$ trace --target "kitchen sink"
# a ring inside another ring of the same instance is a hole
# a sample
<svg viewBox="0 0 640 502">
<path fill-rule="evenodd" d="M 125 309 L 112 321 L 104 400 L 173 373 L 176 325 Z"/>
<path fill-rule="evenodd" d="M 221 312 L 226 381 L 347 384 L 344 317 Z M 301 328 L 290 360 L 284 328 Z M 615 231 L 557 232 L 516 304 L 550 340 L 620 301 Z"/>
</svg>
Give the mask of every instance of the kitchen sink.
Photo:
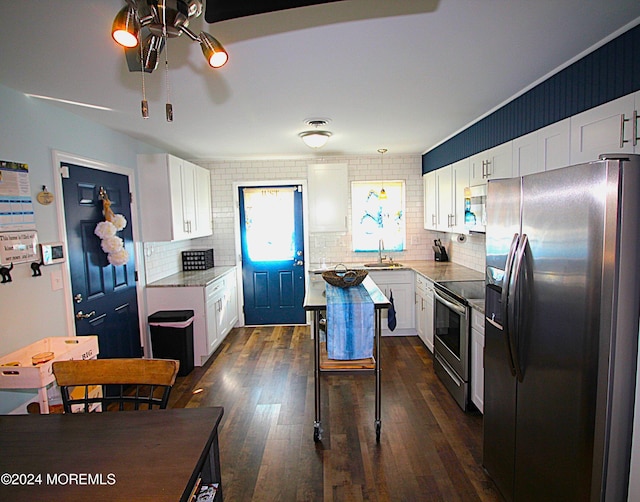
<svg viewBox="0 0 640 502">
<path fill-rule="evenodd" d="M 403 264 L 396 262 L 371 262 L 373 263 L 368 263 L 364 264 L 365 267 L 370 268 L 396 268 L 403 267 Z"/>
</svg>

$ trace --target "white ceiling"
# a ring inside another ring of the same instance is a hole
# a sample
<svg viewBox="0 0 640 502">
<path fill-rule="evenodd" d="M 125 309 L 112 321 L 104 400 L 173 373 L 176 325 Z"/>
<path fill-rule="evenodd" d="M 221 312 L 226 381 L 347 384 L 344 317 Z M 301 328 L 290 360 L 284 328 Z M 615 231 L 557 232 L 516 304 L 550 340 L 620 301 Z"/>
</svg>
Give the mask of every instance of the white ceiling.
<svg viewBox="0 0 640 502">
<path fill-rule="evenodd" d="M 185 37 L 169 40 L 169 85 L 175 120 L 168 124 L 163 116 L 166 91 L 164 64 L 145 78 L 151 118 L 143 120 L 140 113 L 141 74 L 128 72 L 123 52 L 110 38 L 111 22 L 125 0 L 2 0 L 0 83 L 21 92 L 105 107 L 110 110 L 99 110 L 71 104 L 55 103 L 67 110 L 181 156 L 193 159 L 293 157 L 313 155 L 352 155 L 375 154 L 378 148 L 388 148 L 389 154 L 422 153 L 614 33 L 640 22 L 639 0 L 351 0 L 209 24 L 202 17 L 191 23 L 192 31 L 208 31 L 224 44 L 231 58 L 221 70 L 208 69 L 198 45 Z M 328 117 L 333 135 L 326 147 L 312 152 L 296 135 L 306 129 L 305 118 Z"/>
</svg>

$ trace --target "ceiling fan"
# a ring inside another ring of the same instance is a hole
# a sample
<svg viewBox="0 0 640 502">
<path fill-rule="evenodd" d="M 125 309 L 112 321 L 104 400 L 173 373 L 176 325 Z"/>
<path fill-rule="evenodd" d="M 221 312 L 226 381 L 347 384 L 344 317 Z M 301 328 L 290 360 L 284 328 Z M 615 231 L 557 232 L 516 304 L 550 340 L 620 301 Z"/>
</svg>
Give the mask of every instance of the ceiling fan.
<svg viewBox="0 0 640 502">
<path fill-rule="evenodd" d="M 295 8 L 335 2 L 343 0 L 255 0 L 239 2 L 236 0 L 207 0 L 205 11 L 205 22 L 212 23 L 242 17 Z"/>
</svg>

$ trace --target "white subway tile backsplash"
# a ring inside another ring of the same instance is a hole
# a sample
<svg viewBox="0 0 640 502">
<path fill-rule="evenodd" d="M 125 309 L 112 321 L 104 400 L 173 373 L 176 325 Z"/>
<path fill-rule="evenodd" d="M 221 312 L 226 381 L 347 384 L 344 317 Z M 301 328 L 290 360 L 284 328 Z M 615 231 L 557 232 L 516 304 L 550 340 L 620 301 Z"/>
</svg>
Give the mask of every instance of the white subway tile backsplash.
<svg viewBox="0 0 640 502">
<path fill-rule="evenodd" d="M 146 281 L 151 282 L 181 271 L 181 251 L 191 249 L 214 248 L 214 260 L 216 265 L 234 265 L 236 261 L 235 250 L 235 215 L 233 182 L 307 179 L 307 164 L 318 161 L 314 159 L 276 160 L 210 161 L 194 160 L 196 164 L 212 170 L 212 211 L 214 235 L 206 238 L 170 243 L 144 243 Z M 407 248 L 404 252 L 391 253 L 394 260 L 433 260 L 432 240 L 440 237 L 446 246 L 452 261 L 479 271 L 485 271 L 484 235 L 470 235 L 462 244 L 448 234 L 423 230 L 423 210 L 424 198 L 420 155 L 397 155 L 385 154 L 383 166 L 379 155 L 352 157 L 324 157 L 323 161 L 348 163 L 349 181 L 376 180 L 405 180 Z M 376 257 L 376 253 L 354 253 L 351 244 L 351 233 L 314 233 L 309 236 L 309 244 L 311 249 L 307 250 L 307 259 L 312 263 L 321 263 L 323 259 L 328 263 L 369 261 Z"/>
</svg>

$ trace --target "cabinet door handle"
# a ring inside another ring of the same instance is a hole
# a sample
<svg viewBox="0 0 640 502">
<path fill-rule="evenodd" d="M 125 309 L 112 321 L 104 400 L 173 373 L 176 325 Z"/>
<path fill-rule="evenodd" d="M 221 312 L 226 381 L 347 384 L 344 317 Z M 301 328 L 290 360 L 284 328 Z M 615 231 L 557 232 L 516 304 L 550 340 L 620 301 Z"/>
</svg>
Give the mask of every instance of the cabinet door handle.
<svg viewBox="0 0 640 502">
<path fill-rule="evenodd" d="M 633 115 L 633 145 L 634 147 L 638 145 L 638 140 L 640 140 L 638 136 L 638 114 L 637 110 L 634 110 Z"/>
<path fill-rule="evenodd" d="M 629 121 L 629 119 L 627 119 L 625 114 L 621 114 L 620 129 L 620 146 L 621 150 L 623 148 L 625 143 L 629 142 L 629 140 L 625 140 L 624 138 L 625 128 L 625 123 Z"/>
</svg>

